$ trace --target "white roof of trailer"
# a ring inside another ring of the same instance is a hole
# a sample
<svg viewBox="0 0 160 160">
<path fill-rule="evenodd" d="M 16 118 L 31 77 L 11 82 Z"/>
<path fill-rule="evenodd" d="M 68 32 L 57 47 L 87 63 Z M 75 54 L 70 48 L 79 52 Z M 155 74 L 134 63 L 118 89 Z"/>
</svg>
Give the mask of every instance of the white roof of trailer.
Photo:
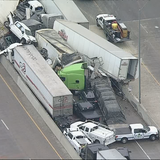
<svg viewBox="0 0 160 160">
<path fill-rule="evenodd" d="M 88 20 L 86 18 L 79 9 L 75 3 L 71 0 L 54 0 L 54 2 L 58 8 L 65 17 L 67 20 L 80 23 L 83 22 L 88 22 Z"/>
<path fill-rule="evenodd" d="M 55 97 L 66 95 L 72 95 L 72 94 L 69 90 L 61 80 L 58 76 L 47 63 L 38 51 L 33 45 L 22 45 L 24 46 L 19 46 L 14 49 L 15 50 L 19 53 L 21 53 L 20 55 L 23 59 L 25 61 L 35 74 L 41 81 L 44 85 L 47 90 Z"/>
<path fill-rule="evenodd" d="M 58 20 L 58 18 L 55 22 L 56 24 L 56 21 L 69 28 L 72 30 L 76 33 L 81 35 L 92 42 L 96 44 L 100 47 L 104 49 L 117 57 L 121 58 L 122 59 L 138 59 L 130 53 L 125 51 L 113 44 L 109 42 L 105 39 L 101 37 L 93 32 L 80 25 L 73 22 L 71 22 L 64 20 Z M 66 31 L 65 31 L 67 36 L 68 36 Z M 61 29 L 60 27 L 59 29 Z M 69 40 L 69 37 L 68 38 Z"/>
<path fill-rule="evenodd" d="M 63 40 L 63 38 L 53 29 L 40 29 L 42 30 L 38 30 L 37 29 L 36 34 L 39 34 L 40 35 L 54 47 L 57 49 L 58 49 L 58 51 L 62 53 L 66 53 L 70 54 L 75 53 L 74 49 L 71 48 L 65 40 Z"/>
</svg>

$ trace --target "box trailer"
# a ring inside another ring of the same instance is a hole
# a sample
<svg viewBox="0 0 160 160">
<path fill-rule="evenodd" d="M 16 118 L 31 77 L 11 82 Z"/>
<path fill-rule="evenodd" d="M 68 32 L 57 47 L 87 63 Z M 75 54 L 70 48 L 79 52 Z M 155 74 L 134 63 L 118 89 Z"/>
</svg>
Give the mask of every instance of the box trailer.
<svg viewBox="0 0 160 160">
<path fill-rule="evenodd" d="M 66 20 L 74 22 L 79 24 L 83 26 L 88 29 L 89 29 L 89 22 L 74 2 L 75 1 L 69 0 L 39 0 L 43 5 L 45 8 L 46 13 L 49 14 L 56 13 L 58 14 L 62 14 Z"/>
<path fill-rule="evenodd" d="M 96 58 L 94 57 L 100 58 L 104 61 L 103 62 L 100 68 L 100 69 L 111 77 L 119 81 L 127 82 L 135 79 L 137 75 L 136 75 L 138 63 L 138 59 L 131 54 L 123 50 L 109 42 L 98 35 L 87 29 L 73 22 L 71 22 L 64 20 L 56 20 L 54 24 L 54 30 L 55 30 L 60 33 L 62 29 L 65 34 L 66 40 L 71 47 L 81 53 L 85 55 L 89 58 Z"/>
<path fill-rule="evenodd" d="M 57 74 L 53 71 L 40 54 L 36 48 L 32 45 L 22 45 L 24 46 L 19 46 L 15 48 L 14 49 L 14 66 L 26 83 L 45 108 L 51 116 L 52 118 L 59 115 L 72 115 L 73 113 L 73 102 L 72 104 L 73 98 L 72 94 L 69 90 L 60 79 Z"/>
</svg>

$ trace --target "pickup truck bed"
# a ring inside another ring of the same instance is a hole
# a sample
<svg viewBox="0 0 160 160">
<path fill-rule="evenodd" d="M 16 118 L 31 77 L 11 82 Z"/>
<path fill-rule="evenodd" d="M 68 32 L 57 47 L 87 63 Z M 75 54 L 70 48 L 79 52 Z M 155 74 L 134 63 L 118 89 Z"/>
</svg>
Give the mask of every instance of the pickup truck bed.
<svg viewBox="0 0 160 160">
<path fill-rule="evenodd" d="M 116 128 L 115 131 L 116 136 L 117 135 L 130 134 L 131 134 L 131 129 L 128 127 L 124 127 L 126 128 Z"/>
</svg>

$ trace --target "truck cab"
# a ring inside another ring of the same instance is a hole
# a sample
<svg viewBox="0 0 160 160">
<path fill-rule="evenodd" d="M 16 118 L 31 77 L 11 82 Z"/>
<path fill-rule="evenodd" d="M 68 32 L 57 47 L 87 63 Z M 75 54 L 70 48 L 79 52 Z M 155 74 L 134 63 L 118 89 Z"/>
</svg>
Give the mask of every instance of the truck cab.
<svg viewBox="0 0 160 160">
<path fill-rule="evenodd" d="M 87 81 L 87 77 L 88 73 L 87 64 L 85 63 L 76 63 L 78 64 L 73 64 L 64 68 L 59 71 L 58 70 L 58 74 L 60 78 L 64 83 L 67 87 L 69 89 L 74 91 L 79 90 L 84 90 L 86 86 Z"/>
</svg>

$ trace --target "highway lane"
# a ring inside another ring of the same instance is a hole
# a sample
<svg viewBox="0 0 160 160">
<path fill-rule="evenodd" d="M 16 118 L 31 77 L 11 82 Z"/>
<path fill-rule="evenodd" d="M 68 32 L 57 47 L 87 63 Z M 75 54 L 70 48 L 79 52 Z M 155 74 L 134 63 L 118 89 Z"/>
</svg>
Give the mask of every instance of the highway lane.
<svg viewBox="0 0 160 160">
<path fill-rule="evenodd" d="M 133 1 L 131 0 L 120 0 L 116 1 L 112 0 L 82 0 L 84 1 L 78 0 L 74 0 L 77 5 L 89 21 L 91 30 L 104 38 L 106 38 L 102 30 L 96 26 L 95 16 L 100 13 L 109 13 L 114 14 L 123 21 L 131 32 L 131 41 L 125 43 L 117 44 L 116 45 L 123 49 L 132 53 L 133 55 L 138 56 L 138 29 L 139 31 L 138 24 L 138 9 L 145 5 L 141 12 L 141 54 L 143 62 L 148 68 L 156 79 L 160 82 L 160 73 L 159 66 L 160 58 L 159 53 L 160 47 L 159 42 L 160 44 L 160 14 L 159 10 L 160 2 L 159 0 L 150 0 L 152 1 L 144 0 Z M 114 148 L 121 146 L 125 146 L 132 151 L 131 155 L 131 159 L 160 159 L 159 151 L 160 153 L 160 146 L 159 141 L 152 142 L 148 140 L 145 140 L 137 142 L 133 141 L 126 144 L 116 143 L 110 146 Z M 121 101 L 122 105 L 120 105 L 124 108 L 125 114 L 127 118 L 128 123 L 134 123 L 139 122 L 144 123 L 137 114 L 130 105 L 126 103 L 126 104 Z"/>
<path fill-rule="evenodd" d="M 0 65 L 0 122 L 0 158 L 6 158 L 25 159 L 29 158 L 34 159 L 70 159 L 70 157 L 60 143 L 56 138 L 36 111 L 15 83 L 14 83 L 12 78 L 8 74 L 1 64 Z"/>
</svg>

